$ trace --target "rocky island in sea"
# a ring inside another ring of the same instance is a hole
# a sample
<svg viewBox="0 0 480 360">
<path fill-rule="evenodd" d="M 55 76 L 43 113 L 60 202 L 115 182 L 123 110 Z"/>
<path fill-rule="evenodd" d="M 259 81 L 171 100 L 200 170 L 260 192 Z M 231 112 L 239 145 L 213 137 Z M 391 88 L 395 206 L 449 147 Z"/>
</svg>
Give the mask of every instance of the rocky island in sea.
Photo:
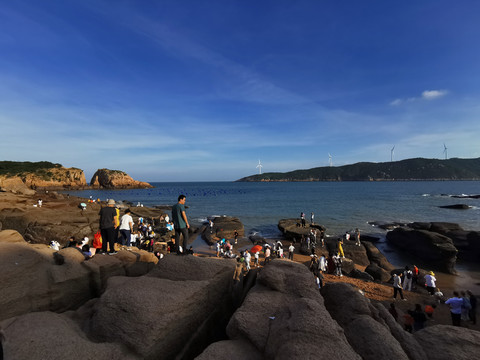
<svg viewBox="0 0 480 360">
<path fill-rule="evenodd" d="M 33 194 L 7 191 L 0 192 L 0 325 L 4 355 L 8 359 L 270 359 L 278 358 L 299 359 L 313 358 L 346 359 L 473 359 L 479 351 L 480 328 L 469 323 L 460 328 L 451 326 L 448 307 L 427 294 L 420 282 L 417 291 L 405 291 L 406 301 L 396 301 L 399 320 L 395 320 L 388 311 L 392 298 L 391 276 L 397 270 L 375 246 L 375 239 L 363 238 L 360 246 L 349 240 L 344 241 L 343 277 L 325 274 L 325 284 L 319 293 L 310 268 L 309 252 L 298 242 L 293 261 L 278 259 L 263 267 L 263 253 L 260 268 L 253 268 L 236 282 L 232 279 L 237 260 L 214 257 L 214 251 L 188 256 L 169 254 L 158 239 L 161 259 L 150 252 L 133 247 L 129 250 L 119 249 L 116 255 L 96 255 L 88 260 L 75 248 L 54 250 L 46 244 L 56 236 L 63 245 L 70 235 L 92 237 L 98 228 L 98 211 L 105 203 L 88 202 L 85 211 L 77 205 L 84 200 L 37 187 Z M 402 244 L 411 238 L 408 231 L 414 231 L 415 241 L 428 244 L 430 252 L 458 247 L 468 253 L 478 243 L 470 232 L 462 233 L 460 228 L 432 223 L 404 226 L 391 240 Z M 216 217 L 211 232 L 205 223 L 195 231 L 212 244 L 222 237 L 231 238 L 233 229 L 240 230 L 241 244 L 263 244 L 270 239 L 245 238 L 240 220 L 233 217 Z M 436 304 L 435 314 L 424 329 L 411 334 L 403 329 L 403 316 L 417 304 Z M 298 227 L 296 219 L 279 219 L 279 227 L 285 235 L 281 242 L 286 249 L 292 240 L 306 234 L 317 226 Z M 158 233 L 162 233 L 165 210 L 131 207 L 135 222 L 141 217 L 152 219 Z M 318 256 L 336 251 L 336 238 L 327 238 L 325 246 L 315 249 Z M 452 254 L 448 250 L 443 258 L 446 270 L 452 265 Z M 431 269 L 419 263 L 421 276 Z M 441 243 L 436 234 L 449 238 Z M 43 201 L 41 208 L 35 205 L 40 197 Z M 431 240 L 427 240 L 427 232 L 432 233 Z M 167 232 L 165 240 L 172 234 Z"/>
<path fill-rule="evenodd" d="M 83 170 L 76 168 L 65 168 L 61 164 L 44 161 L 38 162 L 24 162 L 0 161 L 0 190 L 33 195 L 35 190 L 63 190 L 86 189 L 90 188 L 95 189 L 120 189 L 151 188 L 152 186 L 148 183 L 134 180 L 126 173 L 120 170 L 98 169 L 93 176 L 90 182 L 90 186 L 87 184 Z"/>
</svg>

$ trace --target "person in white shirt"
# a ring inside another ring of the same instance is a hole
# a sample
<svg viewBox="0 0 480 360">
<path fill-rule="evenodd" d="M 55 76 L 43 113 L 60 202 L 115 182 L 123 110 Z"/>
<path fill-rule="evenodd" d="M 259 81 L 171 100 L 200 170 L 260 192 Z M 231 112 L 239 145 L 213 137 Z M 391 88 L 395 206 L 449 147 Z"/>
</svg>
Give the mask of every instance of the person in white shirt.
<svg viewBox="0 0 480 360">
<path fill-rule="evenodd" d="M 288 259 L 293 261 L 294 256 L 294 252 L 295 248 L 293 244 L 294 243 L 291 243 L 288 249 L 289 250 Z"/>
<path fill-rule="evenodd" d="M 254 255 L 254 263 L 255 267 L 258 267 L 259 265 L 259 252 L 256 252 Z"/>
<path fill-rule="evenodd" d="M 397 296 L 397 293 L 399 293 L 402 300 L 406 300 L 403 295 L 402 282 L 401 275 L 394 274 L 393 277 L 393 286 L 394 290 L 393 299 L 395 300 Z"/>
<path fill-rule="evenodd" d="M 433 296 L 435 292 L 436 286 L 436 279 L 432 270 L 427 275 L 425 275 L 425 284 L 427 288 L 427 291 Z"/>
<path fill-rule="evenodd" d="M 131 245 L 131 235 L 133 231 L 133 219 L 130 214 L 131 213 L 130 209 L 126 209 L 125 212 L 120 221 L 120 225 L 119 229 L 122 237 L 122 245 L 127 245 L 129 248 Z"/>
<path fill-rule="evenodd" d="M 251 270 L 250 269 L 251 254 L 246 250 L 244 255 L 246 267 L 247 271 Z"/>
</svg>

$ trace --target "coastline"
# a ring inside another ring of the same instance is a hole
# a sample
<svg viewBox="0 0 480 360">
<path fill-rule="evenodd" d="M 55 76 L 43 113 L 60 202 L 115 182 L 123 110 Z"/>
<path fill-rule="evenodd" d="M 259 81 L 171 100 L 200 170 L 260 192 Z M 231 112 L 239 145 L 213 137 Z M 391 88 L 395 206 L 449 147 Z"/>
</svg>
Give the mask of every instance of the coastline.
<svg viewBox="0 0 480 360">
<path fill-rule="evenodd" d="M 65 212 L 74 211 L 77 217 L 85 215 L 78 207 L 79 202 L 87 202 L 88 198 L 58 194 L 53 191 L 49 191 L 46 195 L 52 196 L 51 200 L 44 201 L 43 209 L 34 209 L 33 206 L 41 195 L 20 195 L 4 192 L 0 193 L 0 215 L 5 216 L 4 209 L 18 215 L 18 212 L 37 211 L 36 216 L 39 223 L 45 222 L 39 215 L 38 210 L 41 211 L 50 207 Z M 450 292 L 457 289 L 470 289 L 476 294 L 480 294 L 480 265 L 469 263 L 459 261 L 459 275 L 453 275 L 442 273 L 437 271 L 438 279 L 438 286 L 443 290 Z M 392 247 L 385 241 L 380 240 L 377 245 L 391 263 L 399 268 L 403 268 L 405 264 L 410 262 L 406 253 Z M 142 208 L 132 207 L 133 210 L 143 210 L 147 217 L 149 213 L 154 216 L 158 216 L 166 209 L 167 205 L 159 209 L 146 207 Z M 98 212 L 101 205 L 97 203 L 89 203 L 89 209 L 95 216 Z M 282 239 L 281 235 L 280 237 L 266 237 L 267 241 Z M 205 254 L 212 254 L 205 242 L 204 244 Z M 197 223 L 198 227 L 202 227 L 202 223 Z M 284 238 L 283 243 L 289 243 Z M 337 235 L 330 235 L 334 239 Z M 93 238 L 93 229 L 90 236 Z M 2 230 L 7 229 L 3 225 Z"/>
<path fill-rule="evenodd" d="M 319 297 L 313 274 L 309 271 L 310 257 L 301 253 L 300 245 L 296 248 L 293 261 L 275 258 L 267 266 L 263 253 L 260 254 L 260 267 L 251 269 L 239 282 L 232 281 L 236 260 L 216 258 L 213 250 L 202 238 L 201 231 L 193 233 L 191 242 L 197 252 L 192 256 L 182 256 L 167 253 L 159 259 L 152 253 L 144 250 L 117 248 L 113 256 L 94 255 L 92 259 L 86 259 L 75 248 L 66 248 L 56 252 L 45 245 L 29 244 L 11 231 L 2 232 L 1 253 L 3 267 L 2 276 L 8 290 L 5 294 L 20 296 L 25 292 L 34 291 L 29 297 L 39 308 L 22 308 L 23 300 L 16 300 L 17 306 L 10 306 L 16 313 L 9 313 L 9 306 L 4 306 L 2 326 L 11 344 L 22 341 L 23 332 L 14 333 L 16 318 L 28 319 L 32 316 L 41 316 L 44 320 L 65 316 L 80 316 L 101 326 L 106 322 L 116 323 L 117 318 L 127 315 L 127 322 L 122 323 L 125 329 L 145 325 L 137 321 L 137 306 L 125 306 L 149 299 L 150 307 L 139 314 L 146 314 L 141 319 L 154 319 L 155 323 L 163 324 L 164 316 L 172 318 L 171 311 L 179 311 L 180 317 L 193 309 L 192 319 L 196 319 L 203 310 L 195 310 L 197 306 L 208 305 L 215 298 L 223 305 L 236 298 L 239 308 L 223 313 L 229 317 L 219 326 L 225 326 L 243 311 L 247 316 L 256 314 L 247 306 L 262 307 L 264 302 L 270 310 L 272 299 L 286 294 L 278 289 L 279 276 L 283 277 L 281 289 L 294 288 L 305 301 L 304 294 L 310 293 L 324 312 L 322 319 L 330 312 L 328 319 L 342 322 L 333 316 L 336 310 L 329 308 L 328 301 L 337 300 L 339 296 L 333 296 L 337 288 L 359 297 L 352 303 L 350 297 L 342 300 L 353 305 L 354 314 L 361 300 L 364 308 L 381 309 L 389 317 L 387 310 L 394 301 L 400 319 L 392 325 L 400 331 L 404 325 L 404 316 L 418 304 L 422 307 L 429 305 L 436 305 L 434 316 L 426 321 L 426 330 L 442 332 L 443 328 L 434 325 L 451 325 L 450 311 L 447 305 L 438 302 L 419 284 L 418 289 L 404 292 L 405 301 L 392 300 L 393 288 L 389 282 L 367 281 L 345 275 L 341 277 L 328 273 L 324 274 L 324 287 L 320 292 L 323 299 Z M 60 194 L 50 193 L 51 198 L 45 198 L 41 208 L 33 206 L 38 196 L 21 196 L 12 194 L 0 193 L 0 214 L 5 216 L 5 210 L 15 217 L 35 214 L 35 222 L 44 225 L 60 212 L 71 212 L 85 227 L 84 217 L 97 216 L 100 203 L 89 204 L 93 209 L 83 210 L 74 205 L 86 199 L 72 196 L 57 198 Z M 165 295 L 164 286 L 174 286 L 176 299 L 190 298 L 188 294 L 192 287 L 196 289 L 194 302 L 182 309 L 167 308 L 172 304 L 171 292 Z M 463 322 L 461 330 L 475 335 L 480 329 L 479 323 Z M 447 286 L 446 277 L 437 273 L 438 284 L 442 289 L 446 298 L 451 296 Z M 166 331 L 187 331 L 188 325 L 166 322 Z M 248 239 L 239 239 L 235 254 L 243 248 L 248 249 L 253 245 Z M 34 329 L 55 329 L 42 321 L 30 326 Z M 257 297 L 255 302 L 238 300 L 247 295 Z M 353 264 L 355 271 L 364 272 L 366 265 Z M 112 313 L 108 310 L 111 302 L 118 304 L 118 309 Z M 148 208 L 140 208 L 157 216 L 159 210 Z M 223 268 L 221 274 L 210 271 L 219 265 Z M 349 256 L 348 246 L 365 251 L 350 244 L 345 244 L 345 254 Z M 93 314 L 106 314 L 97 323 Z M 225 299 L 217 297 L 218 291 L 225 291 Z M 376 330 L 372 322 L 364 330 Z M 253 285 L 263 290 L 248 292 Z M 320 313 L 310 309 L 309 318 Z M 273 292 L 274 298 L 264 292 L 266 288 Z M 327 247 L 318 249 L 318 254 L 325 253 Z M 111 299 L 112 291 L 122 295 Z M 21 286 L 36 281 L 36 286 Z M 292 298 L 286 295 L 287 304 L 291 304 Z M 290 241 L 282 240 L 284 247 L 288 246 Z M 37 272 L 45 275 L 37 278 L 33 274 Z M 19 262 L 25 267 L 25 272 L 18 266 Z M 71 230 L 75 224 L 71 223 L 66 227 Z M 383 324 L 383 329 L 389 333 L 390 329 Z M 62 222 L 57 219 L 56 226 L 62 226 Z M 18 277 L 12 275 L 19 272 L 24 276 Z M 57 292 L 52 292 L 52 280 Z M 354 256 L 344 260 L 346 265 Z M 291 269 L 282 275 L 282 269 Z M 206 298 L 198 300 L 201 293 Z M 71 344 L 67 341 L 65 345 L 68 349 Z M 159 298 L 161 306 L 155 303 Z M 222 306 L 215 306 L 221 312 Z M 190 285 L 186 290 L 185 281 Z M 10 298 L 3 296 L 2 301 Z M 130 291 L 124 289 L 131 286 Z"/>
</svg>

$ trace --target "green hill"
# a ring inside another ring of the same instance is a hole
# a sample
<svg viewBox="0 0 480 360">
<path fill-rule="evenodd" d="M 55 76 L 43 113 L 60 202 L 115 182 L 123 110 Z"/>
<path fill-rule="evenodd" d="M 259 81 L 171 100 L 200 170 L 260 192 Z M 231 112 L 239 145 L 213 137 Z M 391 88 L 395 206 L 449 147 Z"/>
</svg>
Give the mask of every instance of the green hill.
<svg viewBox="0 0 480 360">
<path fill-rule="evenodd" d="M 454 158 L 445 160 L 417 158 L 399 161 L 378 163 L 363 162 L 337 167 L 320 167 L 304 170 L 298 170 L 282 173 L 267 173 L 254 175 L 242 178 L 236 181 L 351 181 L 402 181 L 415 180 L 419 181 L 436 180 L 480 180 L 480 158 L 470 159 L 464 159 Z"/>
<path fill-rule="evenodd" d="M 3 175 L 7 177 L 20 176 L 27 174 L 46 175 L 48 174 L 49 170 L 54 169 L 62 168 L 62 165 L 57 163 L 56 164 L 49 162 L 45 161 L 35 162 L 27 162 L 5 161 L 0 161 L 0 175 Z"/>
</svg>

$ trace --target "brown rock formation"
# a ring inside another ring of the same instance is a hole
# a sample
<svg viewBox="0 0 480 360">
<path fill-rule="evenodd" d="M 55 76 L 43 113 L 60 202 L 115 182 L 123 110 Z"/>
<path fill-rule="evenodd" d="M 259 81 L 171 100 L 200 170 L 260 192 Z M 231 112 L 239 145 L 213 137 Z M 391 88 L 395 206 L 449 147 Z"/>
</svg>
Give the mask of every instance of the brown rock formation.
<svg viewBox="0 0 480 360">
<path fill-rule="evenodd" d="M 123 346 L 119 344 L 97 343 L 90 341 L 75 322 L 64 315 L 50 312 L 36 312 L 11 319 L 3 323 L 6 334 L 6 341 L 4 345 L 4 358 L 19 360 L 64 360 L 68 359 L 73 360 L 79 359 L 112 360 L 139 360 L 139 358 L 133 355 Z M 28 338 L 28 344 L 24 343 Z"/>
<path fill-rule="evenodd" d="M 23 179 L 26 185 L 31 188 L 77 188 L 86 187 L 86 181 L 85 176 L 83 170 L 75 168 L 68 168 L 60 167 L 62 168 L 57 168 L 47 169 L 46 176 L 42 177 L 37 174 L 27 174 Z"/>
<path fill-rule="evenodd" d="M 132 178 L 126 173 L 122 171 L 116 170 L 102 169 L 98 169 L 93 176 L 90 182 L 90 186 L 95 188 L 118 189 L 146 188 L 152 188 L 153 186 L 146 182 L 137 181 Z"/>
<path fill-rule="evenodd" d="M 463 359 L 468 360 L 478 358 L 478 352 L 480 348 L 480 332 L 470 330 L 466 328 L 456 327 L 448 325 L 436 325 L 438 326 L 427 327 L 415 333 L 414 335 L 417 340 L 422 343 L 429 355 L 429 359 L 443 360 L 458 359 Z"/>
<path fill-rule="evenodd" d="M 386 239 L 393 245 L 406 251 L 420 258 L 433 265 L 438 269 L 452 274 L 456 274 L 455 265 L 458 251 L 455 247 L 452 240 L 448 237 L 433 231 L 421 230 L 414 230 L 407 228 L 398 228 L 387 233 Z"/>
<path fill-rule="evenodd" d="M 47 189 L 82 188 L 87 186 L 87 184 L 83 170 L 75 168 L 65 168 L 61 166 L 54 166 L 56 167 L 38 169 L 38 170 L 30 172 L 14 173 L 5 174 L 0 176 L 0 188 L 6 191 L 10 191 L 16 193 L 27 194 L 29 195 L 35 192 L 25 190 L 28 189 Z"/>
<path fill-rule="evenodd" d="M 322 294 L 325 300 L 325 305 L 331 315 L 343 328 L 348 341 L 358 354 L 365 360 L 392 359 L 428 359 L 420 344 L 414 339 L 412 335 L 404 331 L 393 319 L 382 305 L 377 308 L 354 287 L 348 284 L 341 283 L 327 284 L 322 290 Z"/>
<path fill-rule="evenodd" d="M 342 330 L 328 313 L 323 303 L 323 299 L 315 288 L 313 276 L 306 267 L 300 264 L 284 260 L 276 260 L 263 269 L 258 278 L 257 283 L 247 296 L 241 308 L 236 311 L 229 323 L 227 329 L 227 334 L 231 340 L 245 340 L 252 344 L 263 357 L 269 359 L 303 359 L 316 358 L 321 354 L 322 358 L 335 359 L 361 359 L 348 343 Z"/>
<path fill-rule="evenodd" d="M 91 322 L 91 336 L 101 341 L 120 342 L 127 345 L 145 359 L 192 358 L 191 352 L 195 352 L 197 339 L 202 337 L 204 332 L 214 328 L 225 314 L 230 303 L 230 295 L 234 262 L 230 260 L 218 259 L 207 259 L 191 256 L 179 256 L 171 254 L 162 259 L 149 275 L 138 278 L 115 277 L 109 280 L 106 291 L 95 305 Z"/>
<path fill-rule="evenodd" d="M 51 240 L 57 240 L 62 246 L 70 236 L 80 239 L 87 235 L 91 240 L 99 228 L 99 213 L 102 203 L 87 203 L 87 210 L 80 210 L 79 205 L 84 199 L 73 197 L 65 197 L 50 190 L 48 194 L 34 196 L 17 195 L 7 192 L 0 192 L 0 228 L 17 230 L 28 242 L 48 244 Z M 140 215 L 149 220 L 154 220 L 154 226 L 161 226 L 159 218 L 164 214 L 164 210 L 144 207 L 133 207 L 132 212 L 135 222 Z M 43 201 L 43 206 L 39 208 L 34 206 L 40 197 Z"/>
<path fill-rule="evenodd" d="M 244 226 L 242 222 L 236 217 L 224 216 L 219 216 L 212 220 L 214 224 L 212 233 L 210 233 L 210 227 L 211 226 L 207 225 L 202 233 L 202 237 L 210 246 L 218 240 L 224 238 L 230 240 L 234 238 L 234 232 L 236 229 L 239 235 L 238 240 L 240 241 L 239 245 L 250 245 L 251 241 L 245 238 L 244 237 Z"/>
<path fill-rule="evenodd" d="M 16 194 L 20 194 L 31 195 L 35 194 L 35 190 L 33 190 L 27 187 L 20 177 L 12 177 L 0 176 L 0 190 L 2 191 L 6 191 L 11 192 Z"/>
<path fill-rule="evenodd" d="M 138 255 L 137 260 L 122 260 L 122 256 L 104 256 L 98 255 L 87 261 L 77 248 L 61 249 L 58 253 L 42 244 L 31 245 L 24 241 L 19 233 L 13 230 L 2 230 L 0 234 L 0 282 L 2 286 L 0 293 L 0 320 L 34 311 L 63 311 L 76 308 L 99 294 L 104 287 L 108 278 L 117 275 L 126 275 L 131 267 L 140 261 L 150 263 L 150 267 L 145 269 L 144 274 L 149 271 L 158 260 L 153 254 L 141 250 L 131 251 Z M 57 254 L 57 260 L 61 257 L 60 265 L 55 265 L 54 254 Z"/>
</svg>

